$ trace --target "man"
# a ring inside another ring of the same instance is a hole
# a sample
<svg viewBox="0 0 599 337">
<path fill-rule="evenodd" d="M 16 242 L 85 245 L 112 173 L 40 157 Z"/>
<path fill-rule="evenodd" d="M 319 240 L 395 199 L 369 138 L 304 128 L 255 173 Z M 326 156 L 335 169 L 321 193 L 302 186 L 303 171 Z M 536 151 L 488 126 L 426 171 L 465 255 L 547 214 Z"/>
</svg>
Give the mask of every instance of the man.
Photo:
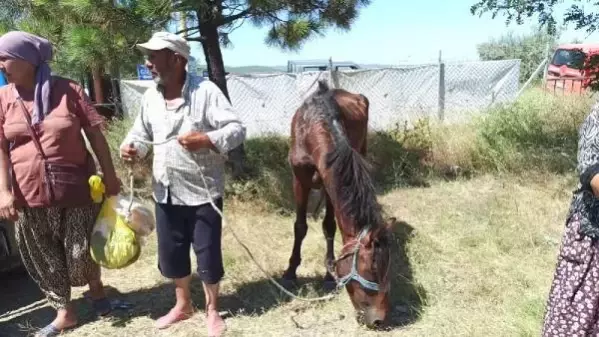
<svg viewBox="0 0 599 337">
<path fill-rule="evenodd" d="M 191 267 L 189 250 L 191 244 L 196 254 L 199 276 L 203 283 L 205 293 L 208 336 L 220 336 L 225 329 L 225 324 L 218 312 L 219 283 L 224 274 L 221 250 L 222 219 L 209 203 L 211 197 L 217 206 L 222 209 L 224 189 L 224 154 L 243 143 L 246 133 L 245 126 L 240 122 L 228 100 L 215 84 L 186 72 L 186 65 L 191 51 L 187 41 L 177 35 L 165 32 L 154 33 L 149 41 L 137 46 L 147 57 L 146 65 L 151 72 L 156 86 L 147 90 L 142 98 L 141 109 L 129 133 L 121 146 L 121 156 L 128 161 L 146 156 L 149 150 L 147 142 L 154 142 L 153 173 L 153 196 L 156 202 L 156 213 L 158 245 L 158 267 L 163 276 L 174 280 L 176 288 L 176 304 L 167 314 L 157 320 L 156 325 L 161 329 L 191 316 L 193 309 L 190 293 Z M 206 179 L 207 188 L 201 178 L 200 170 Z M 176 140 L 166 141 L 174 136 Z"/>
</svg>

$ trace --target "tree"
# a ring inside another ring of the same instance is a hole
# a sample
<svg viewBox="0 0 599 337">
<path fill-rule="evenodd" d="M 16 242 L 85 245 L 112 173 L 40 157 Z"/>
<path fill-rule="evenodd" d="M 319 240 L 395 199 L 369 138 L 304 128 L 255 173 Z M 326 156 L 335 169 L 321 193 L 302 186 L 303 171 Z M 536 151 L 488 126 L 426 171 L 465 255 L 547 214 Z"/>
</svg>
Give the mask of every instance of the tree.
<svg viewBox="0 0 599 337">
<path fill-rule="evenodd" d="M 94 84 L 94 100 L 99 103 L 105 103 L 105 95 L 103 91 L 105 74 L 109 74 L 116 77 L 123 71 L 134 69 L 139 57 L 134 48 L 134 44 L 148 35 L 154 29 L 165 26 L 170 18 L 170 4 L 164 0 L 111 1 L 99 0 L 38 0 L 34 1 L 18 0 L 3 0 L 7 2 L 0 14 L 0 30 L 17 29 L 30 32 L 44 37 L 52 42 L 56 51 L 52 66 L 55 73 L 80 79 L 85 73 L 91 73 Z"/>
<path fill-rule="evenodd" d="M 554 7 L 562 1 L 552 0 L 480 0 L 471 7 L 471 14 L 481 16 L 486 13 L 491 13 L 493 19 L 500 15 L 505 15 L 507 25 L 514 21 L 518 24 L 522 24 L 525 18 L 529 18 L 536 16 L 541 27 L 546 27 L 549 34 L 555 34 L 558 27 L 558 22 L 554 15 Z M 571 5 L 564 14 L 562 23 L 566 25 L 570 23 L 574 24 L 576 29 L 585 29 L 589 34 L 595 32 L 599 26 L 599 3 L 594 2 L 585 9 L 583 6 L 576 4 Z"/>
<path fill-rule="evenodd" d="M 244 24 L 246 20 L 258 27 L 269 27 L 265 40 L 266 44 L 290 51 L 299 50 L 308 40 L 316 35 L 322 35 L 326 29 L 334 27 L 348 31 L 357 17 L 360 9 L 370 4 L 371 0 L 213 0 L 180 0 L 173 3 L 173 11 L 179 13 L 187 13 L 186 21 L 191 23 L 188 27 L 178 32 L 185 34 L 188 40 L 201 42 L 205 57 L 209 77 L 222 91 L 226 97 L 230 100 L 227 87 L 221 45 L 227 46 L 230 42 L 229 35 L 237 28 Z M 244 153 L 243 144 L 230 153 L 234 176 L 238 177 L 244 172 L 243 163 Z"/>
<path fill-rule="evenodd" d="M 554 35 L 558 29 L 558 21 L 555 16 L 554 8 L 556 4 L 561 3 L 556 0 L 480 0 L 471 7 L 471 14 L 481 16 L 486 13 L 491 13 L 493 19 L 500 15 L 506 16 L 506 25 L 514 21 L 518 24 L 522 24 L 525 18 L 531 18 L 536 15 L 540 26 L 546 28 L 548 33 Z M 576 30 L 585 29 L 590 34 L 597 31 L 599 27 L 599 2 L 592 2 L 586 8 L 578 4 L 573 4 L 564 12 L 562 20 L 562 25 L 574 24 Z M 590 70 L 594 75 L 589 86 L 592 90 L 599 91 L 599 74 L 596 70 L 599 65 L 599 57 L 593 55 L 584 69 Z M 583 1 L 577 0 L 578 3 Z"/>
<path fill-rule="evenodd" d="M 357 18 L 359 10 L 369 4 L 370 0 L 212 0 L 181 0 L 174 3 L 174 11 L 188 13 L 188 19 L 191 23 L 189 27 L 177 33 L 184 33 L 189 41 L 201 41 L 205 56 L 210 79 L 215 82 L 228 98 L 229 97 L 226 84 L 224 64 L 221 51 L 221 44 L 226 45 L 230 43 L 229 35 L 237 28 L 244 24 L 246 20 L 258 27 L 269 27 L 265 41 L 268 46 L 275 46 L 289 51 L 299 50 L 308 40 L 316 35 L 322 35 L 326 29 L 334 27 L 344 30 L 349 30 L 353 21 Z M 193 36 L 198 32 L 200 36 Z"/>
<path fill-rule="evenodd" d="M 512 33 L 508 33 L 496 39 L 491 39 L 490 41 L 477 45 L 477 49 L 480 59 L 484 61 L 494 60 L 517 59 L 521 59 L 521 65 L 520 80 L 523 82 L 529 79 L 532 74 L 537 68 L 542 61 L 548 57 L 547 52 L 547 45 L 553 46 L 558 37 L 552 36 L 540 30 L 534 30 L 530 34 L 519 36 Z"/>
</svg>

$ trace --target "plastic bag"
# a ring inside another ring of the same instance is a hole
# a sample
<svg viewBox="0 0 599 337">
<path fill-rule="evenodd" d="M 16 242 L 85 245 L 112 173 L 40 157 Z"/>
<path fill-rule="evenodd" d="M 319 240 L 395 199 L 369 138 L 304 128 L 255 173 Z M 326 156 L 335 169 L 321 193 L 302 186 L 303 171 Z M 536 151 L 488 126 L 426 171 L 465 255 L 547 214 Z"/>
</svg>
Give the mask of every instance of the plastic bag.
<svg viewBox="0 0 599 337">
<path fill-rule="evenodd" d="M 107 269 L 116 269 L 125 268 L 138 260 L 144 240 L 155 228 L 155 221 L 154 216 L 150 209 L 137 200 L 134 200 L 129 211 L 130 200 L 122 195 L 104 198 L 104 185 L 99 176 L 92 176 L 89 181 L 91 196 L 95 203 L 102 202 L 102 206 L 93 229 L 90 242 L 92 259 L 97 263 Z"/>
</svg>

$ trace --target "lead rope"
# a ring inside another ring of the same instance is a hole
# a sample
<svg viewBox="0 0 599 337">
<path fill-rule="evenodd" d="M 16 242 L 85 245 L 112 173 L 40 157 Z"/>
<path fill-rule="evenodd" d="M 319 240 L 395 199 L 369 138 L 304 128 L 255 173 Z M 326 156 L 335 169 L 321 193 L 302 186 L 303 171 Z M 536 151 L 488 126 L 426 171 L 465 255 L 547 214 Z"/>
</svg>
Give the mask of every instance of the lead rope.
<svg viewBox="0 0 599 337">
<path fill-rule="evenodd" d="M 225 218 L 222 212 L 213 201 L 212 197 L 209 197 L 209 201 L 213 209 L 218 213 L 222 220 L 223 227 L 229 230 L 239 245 L 241 245 L 255 264 L 271 282 L 276 287 L 291 298 L 306 302 L 316 302 L 329 300 L 335 297 L 339 293 L 335 293 L 324 296 L 313 298 L 307 298 L 296 295 L 289 291 L 273 278 L 260 264 L 255 258 L 249 249 L 238 237 L 233 229 L 227 225 Z M 128 170 L 129 177 L 130 197 L 130 201 L 128 210 L 129 212 L 133 204 L 134 191 L 133 188 L 133 171 L 131 165 Z M 165 144 L 177 138 L 176 135 L 159 142 L 155 142 L 137 139 L 135 141 L 145 144 L 155 146 Z M 206 190 L 209 190 L 208 185 L 202 171 L 199 169 L 200 176 Z M 220 154 L 222 157 L 227 158 L 227 156 Z M 340 290 L 339 286 L 335 289 Z"/>
</svg>

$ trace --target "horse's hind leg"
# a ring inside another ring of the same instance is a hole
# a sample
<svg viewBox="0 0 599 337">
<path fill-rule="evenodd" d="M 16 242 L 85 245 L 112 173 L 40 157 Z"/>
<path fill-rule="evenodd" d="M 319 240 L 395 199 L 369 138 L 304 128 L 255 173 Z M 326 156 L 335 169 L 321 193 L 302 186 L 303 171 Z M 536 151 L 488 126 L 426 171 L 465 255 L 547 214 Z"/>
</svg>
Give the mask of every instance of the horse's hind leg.
<svg viewBox="0 0 599 337">
<path fill-rule="evenodd" d="M 307 225 L 307 207 L 310 190 L 310 184 L 304 179 L 300 179 L 295 171 L 294 173 L 293 180 L 293 187 L 296 205 L 296 217 L 294 225 L 294 243 L 292 253 L 289 262 L 289 266 L 283 275 L 283 279 L 288 280 L 294 280 L 297 278 L 296 271 L 301 262 L 301 249 L 302 243 L 307 233 L 308 226 Z"/>
<path fill-rule="evenodd" d="M 326 207 L 325 216 L 322 223 L 323 232 L 325 236 L 326 242 L 326 246 L 325 265 L 327 266 L 327 270 L 326 275 L 324 280 L 326 288 L 330 288 L 335 286 L 335 281 L 334 277 L 330 274 L 329 270 L 334 270 L 333 263 L 335 259 L 334 252 L 334 241 L 336 230 L 336 225 L 334 213 L 334 209 L 331 201 L 328 195 L 326 195 Z"/>
</svg>

